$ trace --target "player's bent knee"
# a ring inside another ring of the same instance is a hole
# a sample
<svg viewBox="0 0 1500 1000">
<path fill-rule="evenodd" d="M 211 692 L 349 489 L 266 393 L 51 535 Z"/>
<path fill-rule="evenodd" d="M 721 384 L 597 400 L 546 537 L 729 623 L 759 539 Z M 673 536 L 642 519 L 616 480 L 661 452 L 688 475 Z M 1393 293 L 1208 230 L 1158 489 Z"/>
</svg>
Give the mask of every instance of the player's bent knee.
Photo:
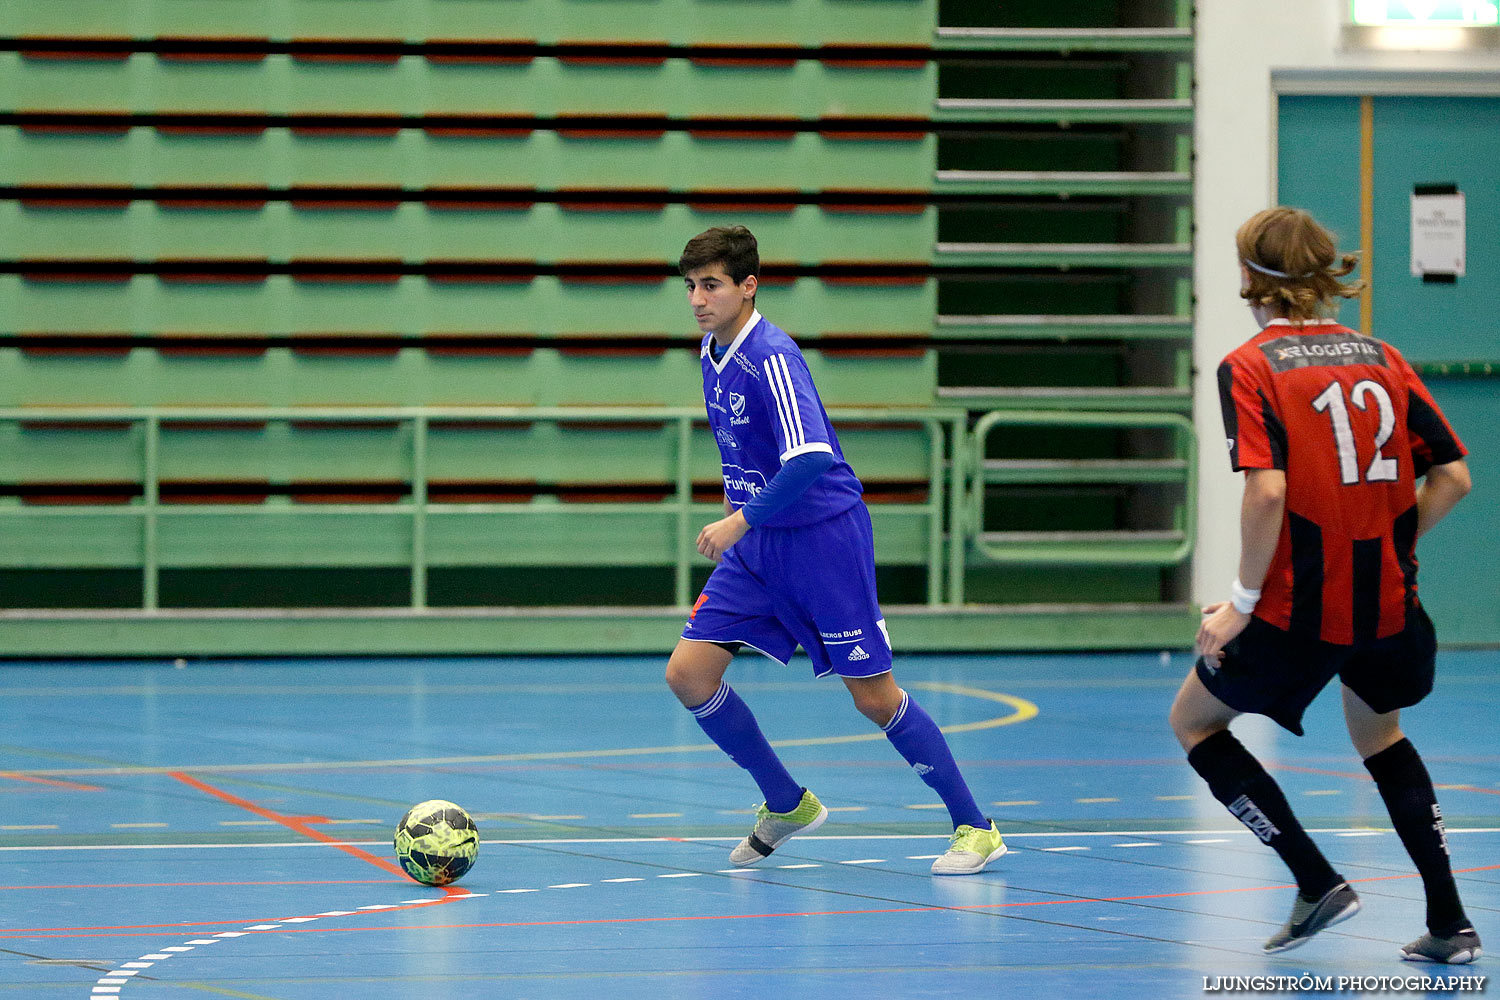
<svg viewBox="0 0 1500 1000">
<path fill-rule="evenodd" d="M 892 707 L 873 701 L 863 701 L 856 696 L 854 704 L 860 713 L 876 725 L 882 728 L 889 724 L 899 706 Z"/>
<path fill-rule="evenodd" d="M 701 703 L 703 699 L 696 696 L 705 683 L 703 678 L 687 664 L 673 657 L 668 663 L 665 673 L 665 680 L 670 690 L 686 705 L 696 705 Z"/>
<path fill-rule="evenodd" d="M 1183 750 L 1190 751 L 1199 743 L 1227 727 L 1226 723 L 1217 718 L 1206 718 L 1194 710 L 1180 695 L 1169 710 L 1168 723 Z"/>
<path fill-rule="evenodd" d="M 845 678 L 846 685 L 849 690 L 857 710 L 869 720 L 882 728 L 889 724 L 901 706 L 902 692 L 887 673 L 873 678 Z"/>
<path fill-rule="evenodd" d="M 684 641 L 673 651 L 665 671 L 665 679 L 669 688 L 685 707 L 699 706 L 714 695 L 722 681 L 731 654 L 719 647 L 688 643 Z"/>
<path fill-rule="evenodd" d="M 1388 726 L 1382 726 L 1359 729 L 1351 726 L 1350 731 L 1351 741 L 1361 758 L 1367 760 L 1389 748 L 1404 738 L 1404 734 L 1398 725 L 1392 724 Z"/>
</svg>

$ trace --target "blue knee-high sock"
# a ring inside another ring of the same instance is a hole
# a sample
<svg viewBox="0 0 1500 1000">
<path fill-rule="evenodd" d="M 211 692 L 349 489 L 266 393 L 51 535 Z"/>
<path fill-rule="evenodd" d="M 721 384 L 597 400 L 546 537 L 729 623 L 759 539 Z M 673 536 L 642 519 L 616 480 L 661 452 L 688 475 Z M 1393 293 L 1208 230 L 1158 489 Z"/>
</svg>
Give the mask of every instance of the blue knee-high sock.
<svg viewBox="0 0 1500 1000">
<path fill-rule="evenodd" d="M 903 689 L 901 706 L 883 730 L 889 741 L 926 784 L 937 792 L 950 813 L 954 826 L 968 825 L 987 830 L 990 824 L 978 806 L 958 768 L 944 736 L 929 715 Z"/>
<path fill-rule="evenodd" d="M 798 807 L 804 789 L 793 780 L 762 733 L 752 712 L 727 683 L 721 683 L 719 689 L 708 701 L 689 709 L 705 733 L 737 764 L 748 771 L 763 794 L 767 807 L 773 812 L 789 812 Z"/>
</svg>

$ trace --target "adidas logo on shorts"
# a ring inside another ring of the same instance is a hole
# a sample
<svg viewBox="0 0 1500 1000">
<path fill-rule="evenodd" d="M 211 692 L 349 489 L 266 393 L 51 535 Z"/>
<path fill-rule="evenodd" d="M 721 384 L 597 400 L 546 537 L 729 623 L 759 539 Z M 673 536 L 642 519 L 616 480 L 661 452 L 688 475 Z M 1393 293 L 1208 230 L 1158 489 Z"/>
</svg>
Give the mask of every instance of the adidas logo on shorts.
<svg viewBox="0 0 1500 1000">
<path fill-rule="evenodd" d="M 861 646 L 856 644 L 848 656 L 848 661 L 859 661 L 869 659 L 869 654 L 863 650 Z"/>
</svg>

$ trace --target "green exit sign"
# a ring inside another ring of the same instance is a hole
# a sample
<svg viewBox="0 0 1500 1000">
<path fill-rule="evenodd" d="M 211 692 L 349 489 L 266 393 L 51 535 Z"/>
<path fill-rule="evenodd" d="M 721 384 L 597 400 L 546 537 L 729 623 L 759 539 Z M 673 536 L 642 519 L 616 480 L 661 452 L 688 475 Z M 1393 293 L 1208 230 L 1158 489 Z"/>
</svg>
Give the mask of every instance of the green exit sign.
<svg viewBox="0 0 1500 1000">
<path fill-rule="evenodd" d="M 1352 0 L 1351 21 L 1358 25 L 1408 27 L 1426 25 L 1446 27 L 1477 26 L 1492 26 L 1500 24 L 1500 4 L 1493 0 Z"/>
</svg>

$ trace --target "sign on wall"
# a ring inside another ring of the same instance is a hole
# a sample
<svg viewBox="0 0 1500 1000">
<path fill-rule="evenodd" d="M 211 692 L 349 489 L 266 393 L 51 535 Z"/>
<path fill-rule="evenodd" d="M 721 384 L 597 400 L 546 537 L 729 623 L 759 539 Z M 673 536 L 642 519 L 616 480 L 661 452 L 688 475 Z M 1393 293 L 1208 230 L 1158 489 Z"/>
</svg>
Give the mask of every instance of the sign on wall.
<svg viewBox="0 0 1500 1000">
<path fill-rule="evenodd" d="M 1415 185 L 1411 197 L 1411 274 L 1427 281 L 1452 281 L 1466 274 L 1466 212 L 1464 195 L 1453 184 Z"/>
</svg>

